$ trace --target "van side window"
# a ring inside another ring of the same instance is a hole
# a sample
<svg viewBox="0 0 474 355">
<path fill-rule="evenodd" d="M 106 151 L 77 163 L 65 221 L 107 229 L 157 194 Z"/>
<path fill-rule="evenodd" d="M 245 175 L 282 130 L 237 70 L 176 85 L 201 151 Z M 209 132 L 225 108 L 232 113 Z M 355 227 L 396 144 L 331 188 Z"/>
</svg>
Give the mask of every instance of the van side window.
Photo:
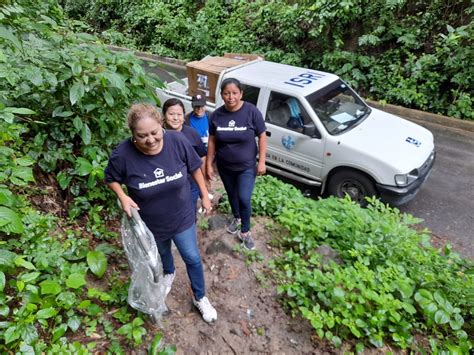
<svg viewBox="0 0 474 355">
<path fill-rule="evenodd" d="M 296 98 L 276 92 L 271 92 L 265 119 L 266 122 L 298 132 L 303 133 L 304 127 L 309 125 L 314 126 L 313 122 L 301 104 Z"/>
<path fill-rule="evenodd" d="M 242 84 L 243 90 L 243 97 L 242 99 L 247 102 L 249 102 L 257 106 L 258 99 L 260 91 L 260 88 L 245 84 Z"/>
</svg>

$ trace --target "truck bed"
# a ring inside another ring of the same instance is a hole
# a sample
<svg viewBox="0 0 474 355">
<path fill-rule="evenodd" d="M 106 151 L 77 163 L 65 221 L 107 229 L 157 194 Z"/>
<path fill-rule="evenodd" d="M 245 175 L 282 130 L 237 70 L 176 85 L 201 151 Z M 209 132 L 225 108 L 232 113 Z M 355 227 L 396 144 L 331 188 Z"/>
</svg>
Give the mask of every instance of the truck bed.
<svg viewBox="0 0 474 355">
<path fill-rule="evenodd" d="M 181 100 L 184 104 L 186 113 L 192 111 L 191 102 L 191 97 L 188 93 L 188 78 L 184 78 L 169 83 L 165 83 L 165 88 L 157 88 L 156 93 L 160 100 L 162 105 L 166 100 L 172 98 L 176 98 Z M 210 111 L 213 111 L 216 107 L 214 102 L 207 101 L 207 106 Z"/>
</svg>

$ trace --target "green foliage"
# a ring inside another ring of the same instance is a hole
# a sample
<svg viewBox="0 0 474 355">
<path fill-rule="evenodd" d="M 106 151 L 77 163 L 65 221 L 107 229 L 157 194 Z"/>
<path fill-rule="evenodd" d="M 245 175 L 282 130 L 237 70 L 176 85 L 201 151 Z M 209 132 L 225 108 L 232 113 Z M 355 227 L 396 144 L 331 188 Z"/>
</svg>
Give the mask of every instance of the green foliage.
<svg viewBox="0 0 474 355">
<path fill-rule="evenodd" d="M 136 101 L 156 101 L 155 88 L 162 84 L 156 79 L 146 76 L 140 62 L 132 54 L 112 53 L 93 36 L 85 33 L 74 33 L 67 26 L 60 9 L 54 1 L 38 3 L 27 0 L 21 0 L 10 8 L 3 9 L 0 40 L 2 46 L 0 62 L 0 104 L 7 106 L 5 113 L 33 116 L 24 120 L 23 127 L 29 132 L 23 136 L 28 143 L 28 155 L 37 161 L 43 171 L 56 174 L 59 185 L 69 197 L 84 196 L 89 203 L 96 201 L 106 201 L 108 195 L 101 183 L 104 177 L 104 170 L 110 150 L 118 141 L 126 136 L 125 114 L 129 106 Z M 72 218 L 89 209 L 90 205 L 75 202 Z M 35 108 L 27 111 L 12 108 L 13 104 L 22 107 Z M 13 171 L 21 174 L 20 167 Z"/>
<path fill-rule="evenodd" d="M 104 35 L 111 43 L 129 45 L 165 56 L 188 60 L 196 60 L 208 55 L 217 55 L 226 52 L 246 52 L 263 54 L 268 60 L 323 70 L 337 73 L 368 97 L 406 106 L 466 119 L 474 119 L 472 106 L 473 58 L 473 17 L 474 5 L 468 1 L 447 2 L 440 0 L 425 2 L 409 0 L 347 1 L 319 0 L 315 1 L 259 0 L 249 2 L 240 0 L 224 1 L 167 1 L 93 0 L 84 5 L 83 1 L 63 0 L 65 10 L 75 18 L 84 18 L 99 31 L 107 29 Z"/>
<path fill-rule="evenodd" d="M 468 353 L 473 345 L 467 334 L 473 334 L 472 321 L 474 317 L 474 289 L 473 264 L 451 252 L 449 245 L 442 250 L 430 247 L 428 231 L 418 231 L 411 227 L 419 221 L 373 199 L 365 210 L 348 199 L 330 198 L 316 201 L 304 198 L 300 192 L 273 178 L 258 178 L 253 199 L 258 212 L 274 216 L 287 232 L 282 234 L 278 242 L 283 254 L 272 262 L 279 284 L 278 289 L 282 296 L 282 302 L 295 314 L 300 314 L 309 320 L 319 337 L 329 340 L 336 346 L 340 346 L 343 340 L 355 338 L 359 340 L 358 348 L 368 345 L 380 347 L 387 343 L 392 343 L 403 349 L 421 347 L 415 340 L 414 335 L 421 332 L 433 336 L 432 347 L 442 350 Z M 280 198 L 269 199 L 275 192 Z"/>
</svg>

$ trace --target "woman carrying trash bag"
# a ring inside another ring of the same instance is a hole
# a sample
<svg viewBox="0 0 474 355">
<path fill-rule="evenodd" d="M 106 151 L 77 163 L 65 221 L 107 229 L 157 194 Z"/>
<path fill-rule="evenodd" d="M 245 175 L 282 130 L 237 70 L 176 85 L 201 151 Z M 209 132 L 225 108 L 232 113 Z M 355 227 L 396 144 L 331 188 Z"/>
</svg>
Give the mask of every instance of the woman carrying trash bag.
<svg viewBox="0 0 474 355">
<path fill-rule="evenodd" d="M 195 210 L 191 202 L 191 193 L 187 175 L 191 175 L 197 184 L 203 197 L 202 206 L 208 211 L 212 208 L 201 169 L 201 160 L 184 136 L 177 132 L 163 130 L 161 113 L 151 104 L 133 104 L 128 114 L 128 125 L 133 136 L 120 143 L 111 154 L 105 173 L 108 186 L 119 198 L 122 208 L 127 215 L 131 217 L 131 208 L 138 208 L 141 217 L 153 234 L 163 263 L 164 280 L 168 294 L 175 276 L 175 268 L 170 244 L 173 241 L 185 263 L 194 296 L 193 303 L 198 308 L 207 323 L 217 320 L 217 312 L 205 295 L 205 288 L 203 266 L 196 239 Z M 127 187 L 128 195 L 124 191 L 122 184 Z"/>
</svg>

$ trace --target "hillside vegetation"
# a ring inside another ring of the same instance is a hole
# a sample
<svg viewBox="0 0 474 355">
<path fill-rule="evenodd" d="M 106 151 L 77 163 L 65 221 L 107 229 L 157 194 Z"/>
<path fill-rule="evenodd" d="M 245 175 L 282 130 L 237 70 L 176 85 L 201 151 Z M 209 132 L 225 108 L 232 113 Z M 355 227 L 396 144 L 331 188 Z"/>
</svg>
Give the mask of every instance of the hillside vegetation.
<svg viewBox="0 0 474 355">
<path fill-rule="evenodd" d="M 259 53 L 269 60 L 337 73 L 368 98 L 470 120 L 474 119 L 473 100 L 474 65 L 473 20 L 474 5 L 470 0 L 456 1 L 434 0 L 430 1 L 410 0 L 322 0 L 310 1 L 266 0 L 244 1 L 240 0 L 222 1 L 168 1 L 154 0 L 142 1 L 120 0 L 61 0 L 67 12 L 72 17 L 85 20 L 110 43 L 152 52 L 159 55 L 187 60 L 197 60 L 207 55 L 220 55 L 225 52 Z"/>
<path fill-rule="evenodd" d="M 2 3 L 0 10 L 0 353 L 54 354 L 123 353 L 151 349 L 150 353 L 173 353 L 173 347 L 163 347 L 161 335 L 156 335 L 146 317 L 127 306 L 129 268 L 122 249 L 118 232 L 121 214 L 114 198 L 103 183 L 103 170 L 112 148 L 126 136 L 125 113 L 133 101 L 158 101 L 153 90 L 162 83 L 156 78 L 145 74 L 140 61 L 130 54 L 112 53 L 97 37 L 83 32 L 84 24 L 68 19 L 55 0 L 12 0 Z M 267 277 L 281 292 L 281 302 L 292 315 L 311 322 L 315 335 L 337 347 L 346 342 L 354 345 L 354 351 L 387 345 L 419 352 L 468 354 L 472 349 L 474 298 L 474 275 L 472 262 L 461 258 L 447 245 L 440 250 L 431 246 L 429 232 L 415 229 L 416 219 L 373 200 L 366 210 L 348 200 L 330 199 L 315 201 L 304 198 L 298 190 L 271 177 L 258 179 L 254 198 L 255 212 L 275 219 L 274 241 L 276 253 Z M 320 247 L 330 248 L 336 256 L 333 261 L 323 261 Z M 257 251 L 247 256 L 258 261 Z M 225 202 L 219 210 L 227 211 Z"/>
</svg>

